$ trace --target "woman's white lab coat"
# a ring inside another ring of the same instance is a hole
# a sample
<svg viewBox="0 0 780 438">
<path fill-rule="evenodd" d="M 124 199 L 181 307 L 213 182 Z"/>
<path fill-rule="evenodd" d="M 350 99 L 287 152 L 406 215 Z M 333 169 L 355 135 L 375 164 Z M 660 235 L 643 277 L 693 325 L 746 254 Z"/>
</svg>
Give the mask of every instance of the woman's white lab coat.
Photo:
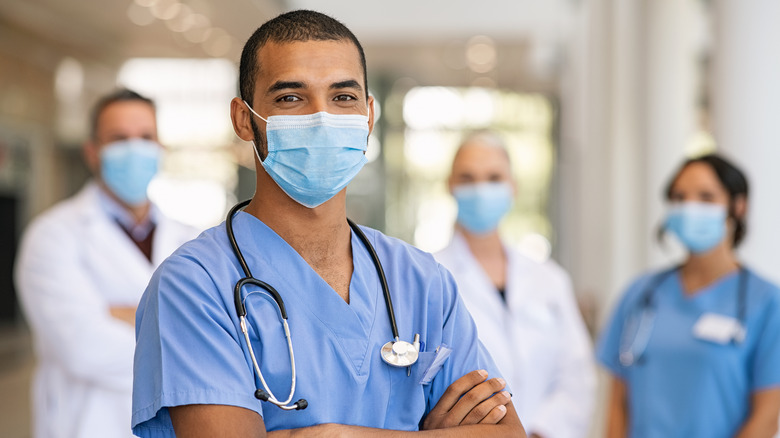
<svg viewBox="0 0 780 438">
<path fill-rule="evenodd" d="M 33 383 L 34 434 L 36 438 L 73 437 L 130 438 L 132 371 L 135 340 L 133 326 L 110 316 L 109 308 L 113 306 L 136 306 L 156 266 L 179 246 L 197 235 L 195 229 L 159 215 L 153 239 L 151 264 L 114 220 L 106 214 L 99 204 L 99 187 L 94 182 L 88 184 L 75 196 L 60 203 L 34 220 L 24 235 L 16 263 L 16 284 L 23 310 L 32 331 L 38 363 Z"/>
<path fill-rule="evenodd" d="M 506 292 L 506 306 L 485 272 L 471 253 L 463 236 L 456 232 L 448 247 L 435 254 L 438 261 L 452 272 L 460 293 L 478 328 L 479 336 L 502 372 L 513 393 L 513 403 L 529 435 L 534 432 L 545 438 L 565 438 L 586 437 L 589 431 L 595 396 L 595 371 L 590 340 L 575 302 L 569 276 L 554 262 L 538 263 L 511 248 L 505 247 L 508 258 Z"/>
</svg>

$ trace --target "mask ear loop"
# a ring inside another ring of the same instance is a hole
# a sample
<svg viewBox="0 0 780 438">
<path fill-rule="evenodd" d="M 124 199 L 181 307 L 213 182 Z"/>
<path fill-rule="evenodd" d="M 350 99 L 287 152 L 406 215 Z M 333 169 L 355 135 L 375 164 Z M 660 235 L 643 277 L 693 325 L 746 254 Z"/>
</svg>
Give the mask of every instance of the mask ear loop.
<svg viewBox="0 0 780 438">
<path fill-rule="evenodd" d="M 255 111 L 246 101 L 242 100 L 242 101 L 253 114 L 265 122 L 268 123 L 268 119 L 264 118 L 257 113 Z"/>
<path fill-rule="evenodd" d="M 264 118 L 257 113 L 253 109 L 245 100 L 242 100 L 242 101 L 250 111 L 253 114 L 268 124 L 268 120 Z M 260 156 L 259 153 L 258 147 L 254 140 L 251 141 L 256 156 L 262 165 L 263 161 Z"/>
</svg>

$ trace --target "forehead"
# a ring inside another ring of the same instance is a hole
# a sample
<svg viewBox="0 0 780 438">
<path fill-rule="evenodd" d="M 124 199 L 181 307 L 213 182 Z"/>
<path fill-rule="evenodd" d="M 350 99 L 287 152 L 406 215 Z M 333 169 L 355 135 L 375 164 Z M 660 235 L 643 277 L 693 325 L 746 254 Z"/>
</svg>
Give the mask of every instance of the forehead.
<svg viewBox="0 0 780 438">
<path fill-rule="evenodd" d="M 462 146 L 458 151 L 453 161 L 453 172 L 468 171 L 472 169 L 509 170 L 509 161 L 507 151 L 500 147 L 479 142 L 471 142 Z"/>
<path fill-rule="evenodd" d="M 97 127 L 98 131 L 109 129 L 121 129 L 125 128 L 142 129 L 156 128 L 155 112 L 153 107 L 146 102 L 138 101 L 120 101 L 114 102 L 105 107 L 100 113 L 97 120 Z"/>
<path fill-rule="evenodd" d="M 705 163 L 695 162 L 682 169 L 674 182 L 673 187 L 676 189 L 688 187 L 716 187 L 725 190 L 712 167 Z"/>
<path fill-rule="evenodd" d="M 308 81 L 327 80 L 337 76 L 339 81 L 348 78 L 358 80 L 362 85 L 363 71 L 360 57 L 357 47 L 349 40 L 307 40 L 281 43 L 270 41 L 263 45 L 258 51 L 257 56 L 259 69 L 257 79 L 258 85 L 262 84 L 266 85 L 281 80 Z"/>
</svg>

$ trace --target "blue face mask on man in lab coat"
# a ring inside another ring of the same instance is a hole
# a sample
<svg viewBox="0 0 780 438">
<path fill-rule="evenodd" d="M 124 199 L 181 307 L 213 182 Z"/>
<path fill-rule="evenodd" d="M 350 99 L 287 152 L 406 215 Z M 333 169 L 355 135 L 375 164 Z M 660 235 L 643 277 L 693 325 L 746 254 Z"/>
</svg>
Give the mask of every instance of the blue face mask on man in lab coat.
<svg viewBox="0 0 780 438">
<path fill-rule="evenodd" d="M 512 188 L 507 182 L 484 182 L 480 183 L 459 185 L 452 190 L 458 206 L 457 222 L 470 232 L 476 234 L 484 234 L 497 228 L 499 222 L 510 209 L 512 204 Z"/>
<path fill-rule="evenodd" d="M 158 171 L 162 150 L 161 146 L 154 141 L 138 138 L 113 142 L 103 147 L 100 153 L 101 177 L 106 186 L 124 203 L 131 206 L 138 206 L 147 201 L 147 190 L 151 181 Z"/>
</svg>

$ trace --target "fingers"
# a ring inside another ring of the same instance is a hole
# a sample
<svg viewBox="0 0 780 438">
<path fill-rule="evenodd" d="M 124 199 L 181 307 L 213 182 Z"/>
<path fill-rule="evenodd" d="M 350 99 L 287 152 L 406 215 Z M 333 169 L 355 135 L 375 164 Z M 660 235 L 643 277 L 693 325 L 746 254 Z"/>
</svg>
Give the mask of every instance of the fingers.
<svg viewBox="0 0 780 438">
<path fill-rule="evenodd" d="M 475 386 L 460 398 L 450 410 L 449 415 L 452 421 L 457 421 L 456 424 L 460 424 L 475 410 L 477 410 L 471 418 L 471 422 L 465 424 L 476 424 L 486 416 L 492 409 L 500 404 L 505 404 L 509 402 L 507 400 L 502 403 L 503 397 L 495 400 L 488 400 L 495 394 L 503 390 L 506 385 L 504 380 L 500 378 L 495 378 L 483 382 Z M 484 407 L 480 407 L 481 404 L 487 402 Z"/>
<path fill-rule="evenodd" d="M 483 370 L 475 370 L 463 376 L 451 384 L 444 393 L 437 404 L 432 410 L 431 413 L 437 412 L 442 414 L 450 411 L 463 395 L 480 383 L 484 382 L 488 375 L 487 371 Z"/>
<path fill-rule="evenodd" d="M 507 411 L 506 405 L 511 401 L 511 397 L 508 391 L 502 391 L 484 401 L 472 409 L 466 416 L 460 424 L 496 424 L 506 415 Z"/>
<path fill-rule="evenodd" d="M 427 430 L 457 426 L 463 424 L 494 424 L 503 419 L 507 412 L 506 405 L 512 400 L 510 395 L 507 391 L 503 391 L 506 382 L 500 378 L 485 380 L 488 373 L 484 370 L 477 370 L 469 373 L 454 382 L 449 386 L 436 405 L 426 417 L 423 423 L 423 429 Z"/>
</svg>

